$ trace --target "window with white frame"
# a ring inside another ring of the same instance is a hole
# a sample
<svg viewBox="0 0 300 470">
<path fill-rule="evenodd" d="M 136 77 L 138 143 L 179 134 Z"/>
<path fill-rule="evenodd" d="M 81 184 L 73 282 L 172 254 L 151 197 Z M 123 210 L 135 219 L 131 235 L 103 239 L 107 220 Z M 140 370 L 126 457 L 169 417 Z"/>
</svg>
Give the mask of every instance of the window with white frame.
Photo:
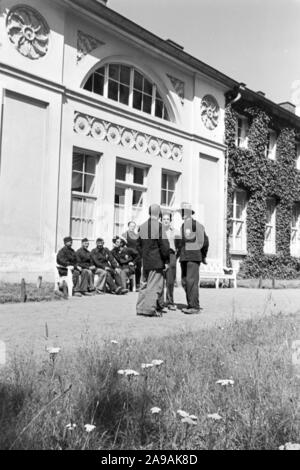
<svg viewBox="0 0 300 470">
<path fill-rule="evenodd" d="M 116 164 L 115 200 L 114 209 L 114 235 L 122 235 L 126 230 L 127 225 L 130 220 L 136 221 L 137 225 L 141 223 L 146 214 L 145 212 L 147 203 L 146 199 L 147 191 L 147 168 L 123 161 L 119 160 Z"/>
<path fill-rule="evenodd" d="M 73 155 L 72 178 L 71 211 L 71 235 L 75 241 L 80 240 L 85 237 L 92 241 L 95 237 L 94 233 L 95 225 L 95 213 L 97 198 L 98 198 L 96 181 L 97 177 L 97 166 L 99 158 L 95 155 L 87 152 L 74 151 Z"/>
<path fill-rule="evenodd" d="M 121 64 L 108 64 L 94 71 L 87 80 L 83 88 L 92 92 L 146 113 L 169 121 L 169 116 L 165 105 L 156 85 L 150 81 L 138 71 L 132 67 Z"/>
<path fill-rule="evenodd" d="M 243 116 L 239 115 L 237 116 L 236 127 L 236 146 L 242 148 L 247 148 L 248 144 L 248 119 Z"/>
<path fill-rule="evenodd" d="M 276 253 L 276 202 L 275 198 L 268 198 L 266 204 L 266 226 L 265 230 L 264 251 L 267 254 L 272 254 Z"/>
<path fill-rule="evenodd" d="M 176 199 L 176 188 L 178 179 L 178 175 L 167 171 L 166 170 L 162 170 L 161 191 L 161 206 L 162 206 L 171 210 L 174 207 Z"/>
<path fill-rule="evenodd" d="M 299 141 L 296 145 L 296 169 L 300 171 L 300 144 Z"/>
<path fill-rule="evenodd" d="M 247 192 L 241 189 L 236 189 L 233 194 L 232 200 L 231 211 L 231 218 L 232 224 L 230 236 L 229 240 L 230 246 L 230 250 L 232 251 L 247 252 L 246 220 L 247 202 Z"/>
<path fill-rule="evenodd" d="M 300 202 L 298 202 L 294 204 L 292 211 L 291 233 L 291 255 L 296 257 L 300 257 Z"/>
<path fill-rule="evenodd" d="M 267 143 L 265 153 L 266 157 L 267 157 L 272 160 L 275 160 L 276 158 L 276 151 L 277 135 L 276 131 L 270 129 L 268 130 Z"/>
</svg>

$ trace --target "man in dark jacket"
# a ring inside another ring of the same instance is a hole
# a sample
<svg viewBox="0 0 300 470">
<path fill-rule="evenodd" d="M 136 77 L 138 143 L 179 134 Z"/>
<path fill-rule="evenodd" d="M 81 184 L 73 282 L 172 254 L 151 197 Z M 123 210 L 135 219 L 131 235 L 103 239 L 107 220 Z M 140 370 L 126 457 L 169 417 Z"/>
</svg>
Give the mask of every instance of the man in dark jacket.
<svg viewBox="0 0 300 470">
<path fill-rule="evenodd" d="M 111 253 L 108 249 L 104 247 L 104 240 L 101 238 L 97 238 L 96 243 L 97 247 L 91 251 L 91 255 L 94 266 L 106 272 L 106 283 L 111 293 L 119 295 L 127 293 L 129 290 L 122 288 L 122 281 L 120 275 L 120 270 L 117 262 Z"/>
<path fill-rule="evenodd" d="M 186 293 L 187 304 L 188 304 L 187 308 L 182 309 L 182 312 L 186 314 L 196 314 L 200 313 L 199 294 L 199 270 L 201 262 L 206 263 L 205 257 L 206 258 L 209 245 L 209 241 L 204 228 L 198 221 L 194 220 L 192 216 L 194 213 L 190 204 L 188 203 L 181 203 L 181 214 L 184 221 L 181 230 L 180 238 L 175 241 L 180 258 L 182 277 L 182 285 Z"/>
<path fill-rule="evenodd" d="M 163 233 L 163 229 L 159 220 L 161 213 L 160 205 L 154 204 L 149 207 L 149 218 L 145 223 L 141 225 L 139 232 L 138 247 L 142 259 L 143 279 L 144 283 L 140 290 L 136 308 L 137 315 L 156 316 L 161 316 L 164 306 L 163 290 L 164 288 L 164 278 L 163 273 L 169 261 L 169 253 L 170 247 L 168 239 Z"/>
<path fill-rule="evenodd" d="M 67 268 L 71 267 L 73 275 L 74 295 L 76 296 L 87 295 L 91 295 L 88 291 L 88 273 L 79 266 L 77 261 L 77 257 L 75 252 L 72 248 L 73 241 L 71 237 L 64 237 L 64 247 L 59 251 L 57 255 L 57 259 L 58 269 L 60 276 L 67 276 Z"/>
<path fill-rule="evenodd" d="M 82 244 L 81 248 L 76 251 L 77 262 L 77 266 L 81 267 L 82 271 L 81 270 L 82 275 L 86 271 L 87 271 L 88 281 L 88 291 L 92 292 L 95 291 L 94 282 L 94 274 L 96 270 L 96 268 L 93 264 L 90 251 L 88 249 L 89 245 L 89 241 L 86 237 L 82 239 Z"/>
<path fill-rule="evenodd" d="M 122 237 L 126 240 L 128 249 L 131 249 L 135 251 L 137 255 L 135 263 L 136 288 L 139 289 L 140 287 L 141 271 L 141 267 L 142 265 L 138 250 L 138 240 L 139 236 L 137 232 L 136 231 L 136 224 L 133 220 L 128 223 L 128 229 L 123 235 L 122 233 Z"/>
<path fill-rule="evenodd" d="M 114 247 L 111 252 L 118 264 L 120 268 L 120 274 L 122 281 L 122 287 L 126 289 L 127 282 L 131 275 L 135 274 L 135 270 L 136 262 L 137 258 L 139 257 L 137 251 L 132 249 L 128 247 L 126 241 L 117 235 L 113 240 Z"/>
</svg>

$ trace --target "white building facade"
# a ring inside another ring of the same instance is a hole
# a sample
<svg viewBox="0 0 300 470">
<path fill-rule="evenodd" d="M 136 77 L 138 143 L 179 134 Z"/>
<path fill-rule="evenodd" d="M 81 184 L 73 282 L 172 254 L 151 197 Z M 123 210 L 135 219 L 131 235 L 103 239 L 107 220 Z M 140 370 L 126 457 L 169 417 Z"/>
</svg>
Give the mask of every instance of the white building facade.
<svg viewBox="0 0 300 470">
<path fill-rule="evenodd" d="M 41 275 L 48 280 L 53 280 L 55 252 L 62 246 L 65 235 L 72 235 L 76 249 L 82 237 L 88 237 L 92 247 L 97 237 L 102 236 L 109 248 L 114 234 L 122 233 L 131 219 L 139 223 L 146 219 L 149 204 L 158 203 L 173 211 L 184 201 L 192 202 L 198 220 L 204 224 L 210 240 L 209 258 L 224 261 L 225 228 L 224 217 L 225 165 L 224 126 L 225 92 L 237 83 L 187 54 L 179 46 L 157 37 L 109 9 L 103 2 L 95 0 L 26 0 L 22 3 L 12 0 L 3 0 L 0 4 L 0 93 L 2 104 L 0 118 L 0 280 L 17 281 L 22 277 L 31 282 Z M 181 223 L 176 214 L 175 225 Z"/>
</svg>

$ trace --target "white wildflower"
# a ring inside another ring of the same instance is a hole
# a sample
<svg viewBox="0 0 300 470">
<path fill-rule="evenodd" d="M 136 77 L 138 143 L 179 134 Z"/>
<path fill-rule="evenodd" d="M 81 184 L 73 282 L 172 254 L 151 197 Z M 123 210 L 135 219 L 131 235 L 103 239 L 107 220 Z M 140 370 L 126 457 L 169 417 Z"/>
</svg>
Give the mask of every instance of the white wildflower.
<svg viewBox="0 0 300 470">
<path fill-rule="evenodd" d="M 142 363 L 141 366 L 142 369 L 145 369 L 154 367 L 154 364 L 152 363 Z"/>
<path fill-rule="evenodd" d="M 66 425 L 66 429 L 70 430 L 71 431 L 73 430 L 78 426 L 74 423 L 70 423 Z"/>
<path fill-rule="evenodd" d="M 300 444 L 296 443 L 293 443 L 289 442 L 279 447 L 279 450 L 300 450 Z"/>
<path fill-rule="evenodd" d="M 189 418 L 195 421 L 199 420 L 198 419 L 197 416 L 193 415 L 189 415 Z"/>
<path fill-rule="evenodd" d="M 129 369 L 124 369 L 126 370 L 119 370 L 117 373 L 120 375 L 124 375 L 128 377 L 134 376 L 138 376 L 141 375 L 137 372 L 133 370 Z"/>
<path fill-rule="evenodd" d="M 48 347 L 47 350 L 49 354 L 54 355 L 58 354 L 60 352 L 61 348 L 57 347 Z"/>
<path fill-rule="evenodd" d="M 189 414 L 186 412 L 180 409 L 176 411 L 178 412 L 177 413 L 183 418 L 189 417 Z"/>
<path fill-rule="evenodd" d="M 118 344 L 118 341 L 114 340 L 111 340 L 111 344 Z"/>
<path fill-rule="evenodd" d="M 214 414 L 209 414 L 206 416 L 210 419 L 212 419 L 216 421 L 220 420 L 223 418 L 217 413 L 212 413 Z"/>
<path fill-rule="evenodd" d="M 152 364 L 155 366 L 159 366 L 163 364 L 165 362 L 162 360 L 152 360 Z"/>
<path fill-rule="evenodd" d="M 84 427 L 87 433 L 89 433 L 93 431 L 96 427 L 95 425 L 89 424 L 85 424 Z"/>
<path fill-rule="evenodd" d="M 150 410 L 152 414 L 157 414 L 161 412 L 161 409 L 158 407 L 152 407 L 154 408 L 150 408 L 152 409 Z"/>
<path fill-rule="evenodd" d="M 219 380 L 215 383 L 218 384 L 222 385 L 220 386 L 225 386 L 229 385 L 233 386 L 234 385 L 234 381 L 230 379 L 221 379 L 223 380 Z"/>
</svg>

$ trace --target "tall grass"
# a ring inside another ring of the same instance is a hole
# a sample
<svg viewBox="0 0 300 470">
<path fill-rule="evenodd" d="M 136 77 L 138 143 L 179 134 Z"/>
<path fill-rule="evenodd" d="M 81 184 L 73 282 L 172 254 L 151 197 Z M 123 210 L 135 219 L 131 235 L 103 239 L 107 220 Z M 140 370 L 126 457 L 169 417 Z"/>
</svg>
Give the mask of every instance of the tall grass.
<svg viewBox="0 0 300 470">
<path fill-rule="evenodd" d="M 100 346 L 89 332 L 84 334 L 80 345 L 70 352 L 62 351 L 50 361 L 48 353 L 40 354 L 26 351 L 16 352 L 7 367 L 0 372 L 0 448 L 5 449 L 249 449 L 275 449 L 287 442 L 299 442 L 299 382 L 291 367 L 291 342 L 299 337 L 299 317 L 272 316 L 264 319 L 241 322 L 232 321 L 225 327 L 182 334 L 162 339 L 149 338 L 143 342 L 124 340 L 114 344 L 108 339 Z M 178 413 L 179 409 L 196 416 L 195 424 L 184 423 Z M 141 368 L 141 363 L 149 363 L 154 359 L 162 359 L 164 364 L 146 369 Z M 130 377 L 118 374 L 119 369 L 135 369 L 141 375 Z M 225 386 L 215 383 L 221 379 L 231 379 L 235 384 Z M 97 427 L 88 434 L 84 428 L 84 424 L 92 424 Z M 151 407 L 159 407 L 162 411 L 155 415 L 151 413 Z M 215 412 L 222 418 L 217 420 L 207 417 Z M 67 424 L 76 425 L 72 430 L 67 429 Z"/>
</svg>

